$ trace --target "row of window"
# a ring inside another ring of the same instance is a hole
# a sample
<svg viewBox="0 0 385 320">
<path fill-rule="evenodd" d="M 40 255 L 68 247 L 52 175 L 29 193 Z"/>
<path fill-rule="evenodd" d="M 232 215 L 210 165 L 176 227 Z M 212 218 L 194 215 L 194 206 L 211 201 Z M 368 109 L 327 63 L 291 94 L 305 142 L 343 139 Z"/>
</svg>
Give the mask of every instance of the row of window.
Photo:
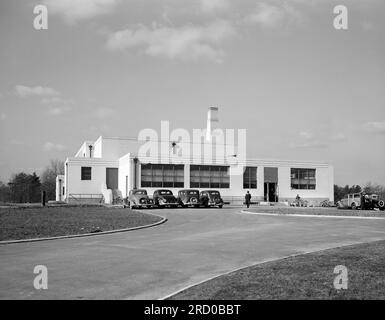
<svg viewBox="0 0 385 320">
<path fill-rule="evenodd" d="M 164 164 L 141 164 L 141 186 L 152 188 L 184 188 L 184 165 Z M 190 165 L 190 188 L 230 188 L 229 166 L 197 165 Z M 291 188 L 301 190 L 312 190 L 316 189 L 316 169 L 295 168 L 291 168 Z M 246 167 L 243 176 L 243 189 L 257 189 L 257 167 Z M 92 172 L 92 167 L 81 167 L 81 180 L 91 180 Z"/>
<path fill-rule="evenodd" d="M 141 164 L 141 186 L 144 187 L 163 188 L 161 187 L 174 188 L 184 188 L 184 165 L 155 164 Z"/>
<path fill-rule="evenodd" d="M 229 167 L 225 166 L 220 166 L 198 165 L 190 165 L 190 188 L 229 188 L 230 186 Z"/>
</svg>

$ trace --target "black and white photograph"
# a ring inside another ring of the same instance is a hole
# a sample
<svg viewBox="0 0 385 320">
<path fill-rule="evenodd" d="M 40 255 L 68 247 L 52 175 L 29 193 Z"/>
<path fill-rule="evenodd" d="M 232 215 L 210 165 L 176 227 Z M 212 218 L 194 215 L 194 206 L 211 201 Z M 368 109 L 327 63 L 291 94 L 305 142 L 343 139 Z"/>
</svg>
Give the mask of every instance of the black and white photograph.
<svg viewBox="0 0 385 320">
<path fill-rule="evenodd" d="M 385 2 L 381 0 L 0 0 L 0 300 L 117 300 L 142 301 L 137 310 L 143 319 L 227 317 L 237 319 L 261 300 L 385 300 Z"/>
</svg>

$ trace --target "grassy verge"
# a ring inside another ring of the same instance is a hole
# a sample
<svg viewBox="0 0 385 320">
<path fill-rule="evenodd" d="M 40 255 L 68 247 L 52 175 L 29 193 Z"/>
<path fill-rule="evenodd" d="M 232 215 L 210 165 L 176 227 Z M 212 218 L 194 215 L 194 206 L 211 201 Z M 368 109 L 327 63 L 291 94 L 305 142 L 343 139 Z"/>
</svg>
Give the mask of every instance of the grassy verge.
<svg viewBox="0 0 385 320">
<path fill-rule="evenodd" d="M 101 207 L 46 207 L 44 208 L 14 208 L 0 209 L 0 241 L 33 238 L 37 238 L 80 234 L 112 230 L 135 227 L 149 224 L 161 221 L 160 217 L 140 212 L 132 211 L 128 209 L 109 208 Z"/>
<path fill-rule="evenodd" d="M 348 209 L 326 208 L 316 207 L 312 208 L 302 207 L 285 207 L 263 206 L 258 207 L 244 208 L 246 210 L 252 212 L 283 214 L 288 214 L 317 215 L 344 216 L 352 216 L 375 217 L 385 217 L 385 211 L 367 210 L 352 210 Z"/>
<path fill-rule="evenodd" d="M 385 241 L 342 247 L 284 259 L 253 266 L 214 279 L 186 290 L 170 298 L 173 299 L 233 299 L 237 300 L 250 299 L 385 299 Z M 336 290 L 332 284 L 336 276 L 333 272 L 336 265 L 345 265 L 348 270 L 348 290 Z"/>
</svg>

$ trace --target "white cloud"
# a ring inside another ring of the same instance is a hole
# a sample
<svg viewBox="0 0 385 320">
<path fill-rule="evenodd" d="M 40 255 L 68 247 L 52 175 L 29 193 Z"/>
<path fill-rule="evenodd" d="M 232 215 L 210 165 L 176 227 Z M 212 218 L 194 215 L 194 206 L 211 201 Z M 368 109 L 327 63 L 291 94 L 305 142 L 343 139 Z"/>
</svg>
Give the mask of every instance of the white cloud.
<svg viewBox="0 0 385 320">
<path fill-rule="evenodd" d="M 73 105 L 74 105 L 74 101 L 69 99 L 64 99 L 60 97 L 48 97 L 48 98 L 41 99 L 43 103 L 49 106 L 48 113 L 50 115 L 56 116 L 64 113 L 71 110 Z"/>
<path fill-rule="evenodd" d="M 49 115 L 53 115 L 54 116 L 62 114 L 67 111 L 71 110 L 74 103 L 72 100 L 62 98 L 60 93 L 56 90 L 52 88 L 48 87 L 44 87 L 40 86 L 30 87 L 22 85 L 16 85 L 15 90 L 17 95 L 23 98 L 30 97 L 37 97 L 41 98 L 41 102 L 49 107 L 47 111 Z"/>
<path fill-rule="evenodd" d="M 35 87 L 30 87 L 22 85 L 16 85 L 15 88 L 16 94 L 20 96 L 20 97 L 37 96 L 43 97 L 56 96 L 60 94 L 59 92 L 52 88 L 48 87 L 37 86 Z"/>
<path fill-rule="evenodd" d="M 289 147 L 296 148 L 326 148 L 332 144 L 343 141 L 347 139 L 345 135 L 341 132 L 332 134 L 329 132 L 318 132 L 317 134 L 307 131 L 299 131 L 299 137 L 297 142 L 292 142 Z"/>
<path fill-rule="evenodd" d="M 385 134 L 385 121 L 381 122 L 368 122 L 363 126 L 365 130 L 369 132 L 376 133 Z"/>
<path fill-rule="evenodd" d="M 43 4 L 47 5 L 49 13 L 55 14 L 62 15 L 66 22 L 72 24 L 78 21 L 88 19 L 105 14 L 110 13 L 115 7 L 120 0 L 44 0 Z"/>
<path fill-rule="evenodd" d="M 300 12 L 297 9 L 285 2 L 278 5 L 262 2 L 257 4 L 256 10 L 252 13 L 246 16 L 246 22 L 250 24 L 257 24 L 263 27 L 268 28 L 272 28 L 281 27 L 284 23 L 295 22 L 299 21 L 302 16 Z"/>
<path fill-rule="evenodd" d="M 347 137 L 342 133 L 337 133 L 333 135 L 329 138 L 333 141 L 343 141 L 347 140 Z"/>
<path fill-rule="evenodd" d="M 303 131 L 299 133 L 300 136 L 306 139 L 311 139 L 313 136 L 313 134 L 309 132 L 305 131 Z"/>
<path fill-rule="evenodd" d="M 26 144 L 22 141 L 16 139 L 12 139 L 8 142 L 10 145 L 19 146 Z"/>
<path fill-rule="evenodd" d="M 3 121 L 7 119 L 7 115 L 5 113 L 1 113 L 0 115 L 0 119 Z"/>
<path fill-rule="evenodd" d="M 112 116 L 114 114 L 114 110 L 110 108 L 102 107 L 101 107 L 94 110 L 94 114 L 97 118 L 102 119 L 106 118 L 107 117 Z"/>
<path fill-rule="evenodd" d="M 290 147 L 293 148 L 313 148 L 317 149 L 322 148 L 327 148 L 328 146 L 328 144 L 322 141 L 318 140 L 314 139 L 316 140 L 309 140 L 304 142 L 298 143 L 291 143 Z"/>
<path fill-rule="evenodd" d="M 325 139 L 321 139 L 316 137 L 313 133 L 306 131 L 302 131 L 300 132 L 299 133 L 299 142 L 294 142 L 290 144 L 291 149 L 292 148 L 325 148 L 329 145 L 325 142 Z"/>
<path fill-rule="evenodd" d="M 48 114 L 54 116 L 60 115 L 66 112 L 71 110 L 71 108 L 67 106 L 62 106 L 58 107 L 52 107 L 48 110 Z"/>
<path fill-rule="evenodd" d="M 216 12 L 221 10 L 226 9 L 229 7 L 229 3 L 228 0 L 200 0 L 201 10 L 206 13 L 211 13 Z"/>
<path fill-rule="evenodd" d="M 58 144 L 50 142 L 46 142 L 43 147 L 44 150 L 48 152 L 53 151 L 63 151 L 67 149 L 64 145 L 60 144 Z"/>
<path fill-rule="evenodd" d="M 154 25 L 151 28 L 143 25 L 139 25 L 134 29 L 125 29 L 110 34 L 108 38 L 107 47 L 112 50 L 123 50 L 136 49 L 149 56 L 160 57 L 164 57 L 170 59 L 195 60 L 201 58 L 209 59 L 218 62 L 222 62 L 223 58 L 223 52 L 219 46 L 225 39 L 235 34 L 235 30 L 228 21 L 218 20 L 206 26 L 199 26 L 189 25 L 177 28 Z"/>
</svg>

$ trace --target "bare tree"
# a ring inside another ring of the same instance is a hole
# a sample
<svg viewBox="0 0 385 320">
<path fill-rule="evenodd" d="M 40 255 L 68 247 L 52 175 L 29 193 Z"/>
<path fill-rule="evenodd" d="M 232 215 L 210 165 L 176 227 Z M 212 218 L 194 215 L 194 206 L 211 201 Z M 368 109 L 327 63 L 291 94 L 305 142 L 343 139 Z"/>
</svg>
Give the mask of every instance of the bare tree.
<svg viewBox="0 0 385 320">
<path fill-rule="evenodd" d="M 60 160 L 51 160 L 50 163 L 41 174 L 42 188 L 46 192 L 47 200 L 54 200 L 55 198 L 56 182 L 56 176 L 64 174 L 64 162 Z"/>
</svg>

